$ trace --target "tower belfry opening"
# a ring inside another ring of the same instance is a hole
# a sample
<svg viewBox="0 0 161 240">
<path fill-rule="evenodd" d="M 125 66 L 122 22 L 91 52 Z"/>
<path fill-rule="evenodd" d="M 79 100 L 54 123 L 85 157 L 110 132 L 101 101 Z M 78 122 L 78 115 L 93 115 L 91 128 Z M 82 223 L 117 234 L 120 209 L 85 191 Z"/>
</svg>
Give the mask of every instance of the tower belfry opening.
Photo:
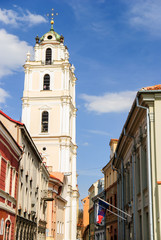
<svg viewBox="0 0 161 240">
<path fill-rule="evenodd" d="M 47 48 L 46 51 L 46 65 L 50 65 L 52 62 L 52 52 L 51 48 Z M 51 35 L 49 35 L 48 38 L 48 40 L 50 36 L 51 38 Z"/>
<path fill-rule="evenodd" d="M 45 74 L 44 79 L 43 86 L 43 90 L 50 90 L 50 75 L 49 74 Z"/>
<path fill-rule="evenodd" d="M 43 111 L 42 114 L 42 132 L 48 132 L 48 115 L 49 115 L 47 111 Z"/>
</svg>

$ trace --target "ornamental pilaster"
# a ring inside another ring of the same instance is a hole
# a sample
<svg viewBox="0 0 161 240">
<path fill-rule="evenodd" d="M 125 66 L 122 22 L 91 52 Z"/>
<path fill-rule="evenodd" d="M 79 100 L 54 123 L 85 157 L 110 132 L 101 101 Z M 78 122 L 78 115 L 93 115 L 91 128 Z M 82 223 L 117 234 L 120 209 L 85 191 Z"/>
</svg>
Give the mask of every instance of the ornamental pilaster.
<svg viewBox="0 0 161 240">
<path fill-rule="evenodd" d="M 70 162 L 70 138 L 68 137 L 61 137 L 60 140 L 60 152 L 61 156 L 60 167 L 60 171 L 63 172 L 71 172 L 70 165 L 69 160 Z"/>
<path fill-rule="evenodd" d="M 64 66 L 64 90 L 69 90 L 69 66 L 70 65 L 66 64 Z"/>
<path fill-rule="evenodd" d="M 67 49 L 65 51 L 65 62 L 68 63 L 69 63 L 69 53 Z"/>
<path fill-rule="evenodd" d="M 78 148 L 74 147 L 74 154 L 72 156 L 72 189 L 75 190 L 77 189 L 76 184 L 77 186 L 77 180 L 76 173 L 77 175 L 76 170 L 76 155 L 77 157 L 76 150 Z"/>
<path fill-rule="evenodd" d="M 76 114 L 77 110 L 75 107 L 73 110 L 72 122 L 73 120 L 72 125 L 72 141 L 75 145 L 76 141 Z"/>
<path fill-rule="evenodd" d="M 26 66 L 24 71 L 25 73 L 25 80 L 24 87 L 24 91 L 27 91 L 28 90 L 29 80 L 29 69 L 30 71 L 29 66 L 25 65 Z"/>
<path fill-rule="evenodd" d="M 69 113 L 70 115 L 70 105 L 71 97 L 69 96 L 64 96 L 61 98 L 62 102 L 62 135 L 70 135 L 69 130 L 69 123 L 70 125 L 69 120 L 70 120 L 69 117 L 70 119 Z"/>
<path fill-rule="evenodd" d="M 35 61 L 39 61 L 39 44 L 36 44 L 34 48 L 35 52 Z"/>
</svg>

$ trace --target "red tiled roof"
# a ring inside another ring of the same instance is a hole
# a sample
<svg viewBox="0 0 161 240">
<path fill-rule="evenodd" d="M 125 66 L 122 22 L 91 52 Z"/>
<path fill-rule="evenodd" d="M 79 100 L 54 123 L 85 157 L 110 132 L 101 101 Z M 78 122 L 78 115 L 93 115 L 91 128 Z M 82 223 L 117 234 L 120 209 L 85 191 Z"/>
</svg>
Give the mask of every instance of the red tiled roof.
<svg viewBox="0 0 161 240">
<path fill-rule="evenodd" d="M 111 139 L 109 145 L 112 146 L 110 145 L 114 142 L 118 142 L 118 139 Z"/>
<path fill-rule="evenodd" d="M 142 88 L 141 90 L 161 90 L 161 84 L 156 85 Z"/>
<path fill-rule="evenodd" d="M 52 178 L 61 182 L 62 184 L 63 182 L 64 174 L 59 172 L 51 172 L 50 174 L 50 178 Z"/>
<path fill-rule="evenodd" d="M 118 141 L 118 139 L 111 139 L 111 141 Z"/>
<path fill-rule="evenodd" d="M 5 117 L 11 121 L 20 125 L 24 125 L 24 124 L 11 118 L 2 111 L 0 109 L 0 114 L 1 114 Z"/>
</svg>

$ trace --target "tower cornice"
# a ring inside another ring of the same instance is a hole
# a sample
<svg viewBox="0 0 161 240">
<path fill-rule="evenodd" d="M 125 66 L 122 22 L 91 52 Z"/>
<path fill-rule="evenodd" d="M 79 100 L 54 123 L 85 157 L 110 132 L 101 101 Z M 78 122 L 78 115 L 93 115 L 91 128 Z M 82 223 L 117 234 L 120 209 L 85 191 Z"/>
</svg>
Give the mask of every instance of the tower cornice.
<svg viewBox="0 0 161 240">
<path fill-rule="evenodd" d="M 72 64 L 68 63 L 65 63 L 65 61 L 61 59 L 62 60 L 53 60 L 52 64 L 51 65 L 47 65 L 42 61 L 31 61 L 27 63 L 26 63 L 22 66 L 26 69 L 27 67 L 31 69 L 39 68 L 43 68 L 43 70 L 45 65 L 45 69 L 55 69 L 57 68 L 70 70 L 70 65 Z"/>
<path fill-rule="evenodd" d="M 66 103 L 70 104 L 71 102 L 71 98 L 72 100 L 71 96 L 67 95 L 63 96 L 61 96 L 61 99 L 62 103 Z"/>
</svg>

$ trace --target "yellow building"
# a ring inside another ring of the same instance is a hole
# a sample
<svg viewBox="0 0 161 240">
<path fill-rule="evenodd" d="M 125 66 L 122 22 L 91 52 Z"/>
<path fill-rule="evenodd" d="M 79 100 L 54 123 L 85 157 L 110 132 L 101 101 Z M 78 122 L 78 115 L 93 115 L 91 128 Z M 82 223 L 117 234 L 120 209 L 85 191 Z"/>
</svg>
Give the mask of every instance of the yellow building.
<svg viewBox="0 0 161 240">
<path fill-rule="evenodd" d="M 114 155 L 115 150 L 118 142 L 118 139 L 111 139 L 110 142 L 110 160 L 102 170 L 103 174 L 104 172 L 105 190 L 106 201 L 115 206 L 117 206 L 117 172 L 112 169 L 111 165 Z M 115 240 L 119 239 L 117 237 L 117 217 L 113 214 L 107 211 L 106 212 L 106 224 L 105 222 L 106 228 L 106 240 L 111 240 L 111 239 Z M 116 213 L 118 212 L 113 208 L 110 207 L 110 210 Z"/>
<path fill-rule="evenodd" d="M 83 199 L 81 201 L 83 205 L 83 224 L 84 230 L 89 224 L 89 196 L 88 196 Z"/>
</svg>

